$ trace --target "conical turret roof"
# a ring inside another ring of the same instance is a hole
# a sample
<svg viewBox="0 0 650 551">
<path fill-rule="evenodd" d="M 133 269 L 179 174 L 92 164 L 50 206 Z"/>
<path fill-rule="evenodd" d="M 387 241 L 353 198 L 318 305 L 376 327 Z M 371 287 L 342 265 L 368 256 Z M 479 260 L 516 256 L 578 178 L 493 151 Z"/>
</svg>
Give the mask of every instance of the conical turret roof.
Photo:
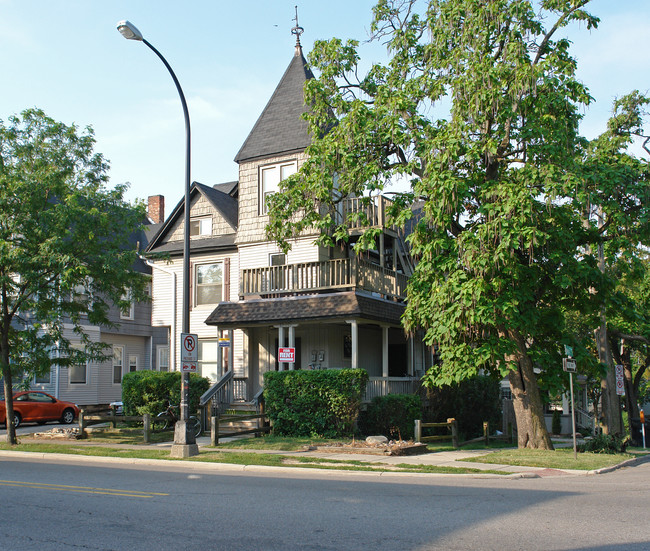
<svg viewBox="0 0 650 551">
<path fill-rule="evenodd" d="M 239 163 L 257 158 L 275 156 L 305 149 L 311 143 L 307 122 L 300 117 L 307 109 L 304 100 L 303 88 L 306 81 L 314 77 L 303 55 L 301 46 L 297 45 L 295 54 L 268 103 L 236 156 L 234 160 Z"/>
</svg>

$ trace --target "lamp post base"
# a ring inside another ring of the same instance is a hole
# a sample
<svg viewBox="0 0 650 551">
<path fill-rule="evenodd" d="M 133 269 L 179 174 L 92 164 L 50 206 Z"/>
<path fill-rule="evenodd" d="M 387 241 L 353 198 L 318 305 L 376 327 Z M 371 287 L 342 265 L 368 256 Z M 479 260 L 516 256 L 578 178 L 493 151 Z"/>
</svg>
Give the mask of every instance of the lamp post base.
<svg viewBox="0 0 650 551">
<path fill-rule="evenodd" d="M 175 423 L 174 442 L 171 449 L 171 457 L 178 458 L 183 458 L 195 456 L 199 454 L 198 446 L 196 443 L 195 437 L 188 424 L 186 420 L 180 420 Z"/>
</svg>

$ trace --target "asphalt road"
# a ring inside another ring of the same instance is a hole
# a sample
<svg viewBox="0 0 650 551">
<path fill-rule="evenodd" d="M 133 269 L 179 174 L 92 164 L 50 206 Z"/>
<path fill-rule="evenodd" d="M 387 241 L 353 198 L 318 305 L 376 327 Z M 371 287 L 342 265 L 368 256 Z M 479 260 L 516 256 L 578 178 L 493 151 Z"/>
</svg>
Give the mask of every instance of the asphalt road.
<svg viewBox="0 0 650 551">
<path fill-rule="evenodd" d="M 650 463 L 598 476 L 571 476 L 530 479 L 480 479 L 461 476 L 409 476 L 379 477 L 375 475 L 301 470 L 293 474 L 266 472 L 251 474 L 227 472 L 216 466 L 187 468 L 176 465 L 127 466 L 108 463 L 98 465 L 80 461 L 27 460 L 0 457 L 0 549 L 13 551 L 77 549 L 104 550 L 358 550 L 467 550 L 546 550 L 573 549 L 606 550 L 650 550 L 650 527 L 647 510 L 650 493 Z"/>
</svg>

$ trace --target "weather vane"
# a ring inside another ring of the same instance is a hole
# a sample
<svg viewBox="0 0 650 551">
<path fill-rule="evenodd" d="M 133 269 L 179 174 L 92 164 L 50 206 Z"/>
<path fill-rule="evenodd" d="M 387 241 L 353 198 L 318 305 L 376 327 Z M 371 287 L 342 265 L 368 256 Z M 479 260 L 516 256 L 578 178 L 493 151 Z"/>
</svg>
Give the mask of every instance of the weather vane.
<svg viewBox="0 0 650 551">
<path fill-rule="evenodd" d="M 304 30 L 300 25 L 299 27 L 298 17 L 297 4 L 295 7 L 295 12 L 296 14 L 294 19 L 291 19 L 296 22 L 296 26 L 291 29 L 291 33 L 296 35 L 296 46 L 299 47 L 301 46 L 300 41 L 300 36 L 304 31 Z"/>
</svg>

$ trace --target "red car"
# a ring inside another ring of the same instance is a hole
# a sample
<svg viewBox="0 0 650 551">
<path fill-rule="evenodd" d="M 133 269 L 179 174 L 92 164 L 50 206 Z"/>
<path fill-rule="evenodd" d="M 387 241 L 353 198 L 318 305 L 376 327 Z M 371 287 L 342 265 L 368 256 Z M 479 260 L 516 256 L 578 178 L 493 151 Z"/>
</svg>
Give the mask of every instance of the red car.
<svg viewBox="0 0 650 551">
<path fill-rule="evenodd" d="M 17 427 L 23 422 L 33 421 L 42 424 L 48 421 L 58 421 L 68 424 L 72 423 L 78 415 L 80 410 L 76 404 L 69 402 L 59 400 L 44 392 L 40 391 L 25 391 L 14 394 L 13 399 L 13 404 L 15 420 L 15 426 Z M 4 398 L 0 402 L 0 423 L 6 424 L 6 411 Z"/>
</svg>

